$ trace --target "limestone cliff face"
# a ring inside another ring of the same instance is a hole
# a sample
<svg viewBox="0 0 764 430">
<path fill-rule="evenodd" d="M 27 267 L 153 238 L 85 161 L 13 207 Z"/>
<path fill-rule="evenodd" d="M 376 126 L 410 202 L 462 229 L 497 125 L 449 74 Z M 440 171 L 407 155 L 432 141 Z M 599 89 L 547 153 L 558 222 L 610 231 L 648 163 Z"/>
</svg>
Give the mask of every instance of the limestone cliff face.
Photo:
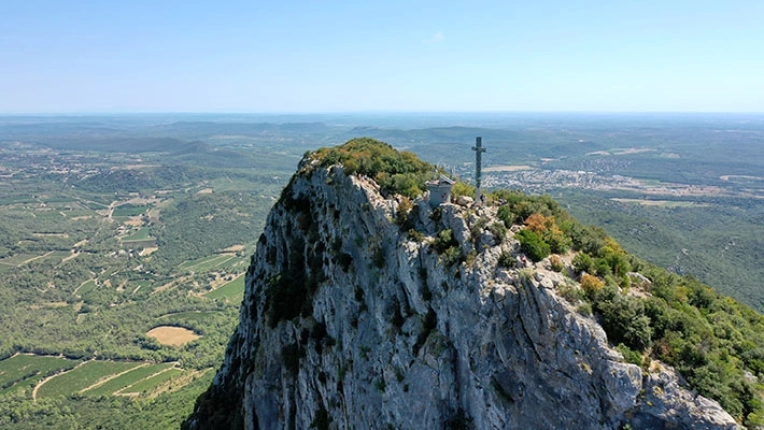
<svg viewBox="0 0 764 430">
<path fill-rule="evenodd" d="M 679 376 L 669 367 L 653 361 L 649 371 L 625 362 L 620 353 L 609 346 L 604 332 L 593 317 L 580 315 L 557 291 L 560 286 L 577 288 L 576 281 L 548 269 L 546 261 L 526 269 L 506 269 L 497 264 L 502 251 L 517 254 L 519 247 L 511 232 L 499 239 L 486 228 L 495 221 L 495 208 L 446 204 L 434 211 L 425 203 L 415 204 L 408 218 L 423 236 L 406 234 L 394 221 L 398 202 L 381 197 L 374 182 L 366 178 L 344 174 L 341 167 L 322 168 L 305 161 L 270 214 L 246 278 L 246 289 L 239 326 L 230 342 L 224 363 L 211 388 L 188 423 L 191 428 L 304 429 L 429 429 L 452 428 L 503 429 L 597 429 L 640 428 L 733 429 L 737 424 L 718 404 L 685 390 Z M 449 265 L 446 253 L 437 253 L 434 239 L 439 231 L 450 229 L 465 259 Z"/>
</svg>

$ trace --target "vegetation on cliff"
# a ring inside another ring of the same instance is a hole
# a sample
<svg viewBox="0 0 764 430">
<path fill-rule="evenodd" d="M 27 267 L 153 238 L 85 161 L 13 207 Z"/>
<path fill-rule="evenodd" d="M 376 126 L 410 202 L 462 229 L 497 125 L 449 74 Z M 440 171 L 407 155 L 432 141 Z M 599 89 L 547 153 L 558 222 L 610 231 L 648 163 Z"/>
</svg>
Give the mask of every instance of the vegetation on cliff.
<svg viewBox="0 0 764 430">
<path fill-rule="evenodd" d="M 514 236 L 521 242 L 521 249 L 537 262 L 553 252 L 563 254 L 572 249 L 575 253 L 572 275 L 580 277 L 582 290 L 568 290 L 566 299 L 592 310 L 608 335 L 609 340 L 623 353 L 627 360 L 639 365 L 650 366 L 650 358 L 658 359 L 676 367 L 699 394 L 716 400 L 739 421 L 749 425 L 761 424 L 764 411 L 762 404 L 764 368 L 764 318 L 748 307 L 728 297 L 722 296 L 693 278 L 674 275 L 627 253 L 599 227 L 581 225 L 548 196 L 530 196 L 517 192 L 502 190 L 493 193 L 492 199 L 503 202 L 497 214 L 508 225 L 521 224 L 525 227 Z M 645 277 L 641 278 L 629 274 L 636 272 Z"/>
<path fill-rule="evenodd" d="M 488 195 L 491 201 L 500 205 L 498 215 L 508 228 L 518 224 L 524 226 L 514 237 L 520 241 L 522 251 L 535 262 L 554 254 L 575 253 L 573 275 L 581 278 L 582 290 L 568 291 L 568 299 L 593 312 L 613 343 L 629 361 L 649 367 L 651 357 L 676 367 L 699 394 L 716 400 L 739 421 L 749 425 L 760 424 L 764 415 L 762 400 L 764 389 L 760 381 L 764 374 L 764 318 L 746 306 L 722 296 L 693 278 L 671 274 L 628 253 L 600 227 L 583 225 L 574 219 L 549 196 L 531 196 L 512 190 L 497 190 Z M 419 160 L 410 152 L 398 152 L 389 145 L 367 138 L 360 138 L 334 148 L 323 148 L 310 155 L 324 166 L 342 163 L 347 174 L 363 174 L 376 180 L 386 196 L 398 194 L 411 199 L 423 193 L 425 180 L 432 176 L 433 166 Z M 439 252 L 445 251 L 443 235 L 450 233 L 444 230 L 434 243 Z M 629 272 L 638 272 L 650 281 L 645 283 L 629 276 Z"/>
<path fill-rule="evenodd" d="M 602 228 L 580 224 L 548 196 L 529 196 L 516 191 L 500 190 L 489 194 L 489 202 L 500 205 L 496 213 L 507 229 L 512 228 L 523 252 L 536 262 L 554 254 L 550 261 L 555 268 L 580 281 L 581 288 L 563 285 L 559 292 L 583 314 L 593 314 L 604 329 L 612 345 L 622 352 L 626 360 L 647 369 L 657 364 L 651 359 L 657 359 L 676 367 L 698 393 L 717 401 L 740 422 L 750 426 L 761 424 L 764 411 L 762 404 L 764 367 L 764 318 L 746 306 L 719 294 L 692 278 L 673 275 L 625 252 Z M 372 139 L 355 139 L 335 148 L 324 148 L 306 155 L 309 164 L 303 164 L 303 173 L 308 174 L 316 166 L 327 167 L 341 163 L 345 174 L 365 175 L 377 182 L 383 195 L 390 198 L 400 194 L 402 203 L 423 194 L 425 181 L 430 178 L 434 167 L 419 160 L 411 153 L 399 153 L 390 146 Z M 288 264 L 281 276 L 270 280 L 267 296 L 269 324 L 273 327 L 280 321 L 308 313 L 311 298 L 319 283 L 321 254 L 312 243 L 291 247 Z M 299 230 L 309 235 L 317 229 L 311 211 L 311 202 L 293 198 L 285 191 L 280 202 L 296 217 Z M 450 230 L 444 229 L 434 238 L 433 249 L 442 255 L 461 252 Z M 566 271 L 559 256 L 572 257 L 572 266 Z M 502 255 L 501 265 L 509 267 L 514 264 L 509 255 Z M 398 215 L 398 223 L 409 227 L 404 213 Z M 467 262 L 468 258 L 448 258 L 451 264 Z M 405 228 L 409 238 L 423 238 Z M 299 258 L 313 255 L 312 262 Z"/>
<path fill-rule="evenodd" d="M 421 160 L 413 153 L 406 151 L 398 151 L 388 144 L 369 138 L 355 138 L 342 145 L 330 148 L 321 148 L 309 156 L 320 161 L 320 166 L 328 166 L 336 164 L 342 164 L 346 174 L 354 174 L 365 175 L 375 180 L 380 187 L 381 193 L 385 196 L 399 194 L 410 198 L 414 198 L 426 190 L 425 181 L 432 178 L 434 166 Z"/>
</svg>

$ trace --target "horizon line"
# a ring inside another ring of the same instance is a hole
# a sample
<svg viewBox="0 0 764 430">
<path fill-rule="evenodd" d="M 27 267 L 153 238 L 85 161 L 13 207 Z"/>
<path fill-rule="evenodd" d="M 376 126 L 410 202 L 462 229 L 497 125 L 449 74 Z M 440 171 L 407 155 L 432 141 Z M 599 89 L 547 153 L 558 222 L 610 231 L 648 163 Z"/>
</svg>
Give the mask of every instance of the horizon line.
<svg viewBox="0 0 764 430">
<path fill-rule="evenodd" d="M 492 110 L 470 111 L 437 111 L 373 110 L 365 111 L 281 111 L 268 112 L 206 111 L 124 111 L 120 112 L 98 111 L 50 112 L 0 112 L 0 117 L 16 117 L 31 116 L 54 117 L 103 116 L 117 116 L 124 115 L 128 116 L 143 115 L 221 115 L 272 116 L 329 115 L 462 115 L 517 114 L 526 115 L 531 114 L 535 115 L 564 114 L 572 115 L 576 114 L 593 115 L 633 115 L 637 114 L 648 115 L 665 115 L 669 114 L 680 115 L 764 115 L 764 111 L 691 111 L 669 110 L 642 111 L 636 110 L 611 111 L 585 110 L 578 111 L 572 110 L 530 110 L 526 111 L 518 110 Z"/>
</svg>

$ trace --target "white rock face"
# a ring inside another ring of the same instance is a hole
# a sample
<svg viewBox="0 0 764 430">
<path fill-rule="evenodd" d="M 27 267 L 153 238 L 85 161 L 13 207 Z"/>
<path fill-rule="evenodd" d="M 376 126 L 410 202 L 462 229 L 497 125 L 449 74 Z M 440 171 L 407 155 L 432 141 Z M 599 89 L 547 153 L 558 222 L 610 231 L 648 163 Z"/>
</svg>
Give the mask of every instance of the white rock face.
<svg viewBox="0 0 764 430">
<path fill-rule="evenodd" d="M 609 347 L 605 333 L 593 318 L 580 315 L 556 292 L 558 285 L 575 281 L 540 267 L 518 270 L 497 267 L 500 252 L 516 252 L 517 246 L 510 235 L 495 242 L 485 227 L 475 227 L 475 220 L 487 217 L 486 227 L 495 222 L 495 209 L 446 204 L 433 212 L 422 200 L 410 214 L 424 241 L 414 241 L 393 222 L 397 202 L 383 198 L 371 180 L 343 174 L 340 168 L 317 168 L 297 175 L 271 213 L 247 275 L 240 324 L 229 345 L 226 358 L 210 390 L 207 407 L 199 404 L 191 428 L 220 428 L 222 417 L 210 418 L 211 411 L 226 417 L 228 426 L 252 429 L 430 429 L 453 428 L 498 429 L 618 429 L 627 424 L 636 429 L 738 429 L 734 420 L 718 404 L 683 389 L 674 370 L 662 365 L 652 374 L 624 361 L 620 353 Z M 451 228 L 465 259 L 448 266 L 432 244 L 439 230 Z M 301 284 L 279 295 L 273 286 L 286 277 Z"/>
</svg>

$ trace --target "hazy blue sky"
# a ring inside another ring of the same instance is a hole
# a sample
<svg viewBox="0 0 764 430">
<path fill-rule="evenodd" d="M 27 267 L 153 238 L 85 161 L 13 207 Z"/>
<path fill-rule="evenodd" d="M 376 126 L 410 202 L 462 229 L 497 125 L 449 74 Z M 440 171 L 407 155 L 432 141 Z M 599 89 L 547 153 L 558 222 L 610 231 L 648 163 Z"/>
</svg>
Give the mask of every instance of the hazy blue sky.
<svg viewBox="0 0 764 430">
<path fill-rule="evenodd" d="M 299 1 L 295 0 L 198 2 L 192 1 L 25 1 L 3 1 L 0 10 L 0 113 L 69 112 L 279 112 L 430 111 L 730 111 L 764 112 L 764 0 L 569 1 L 565 0 L 481 1 Z"/>
</svg>

